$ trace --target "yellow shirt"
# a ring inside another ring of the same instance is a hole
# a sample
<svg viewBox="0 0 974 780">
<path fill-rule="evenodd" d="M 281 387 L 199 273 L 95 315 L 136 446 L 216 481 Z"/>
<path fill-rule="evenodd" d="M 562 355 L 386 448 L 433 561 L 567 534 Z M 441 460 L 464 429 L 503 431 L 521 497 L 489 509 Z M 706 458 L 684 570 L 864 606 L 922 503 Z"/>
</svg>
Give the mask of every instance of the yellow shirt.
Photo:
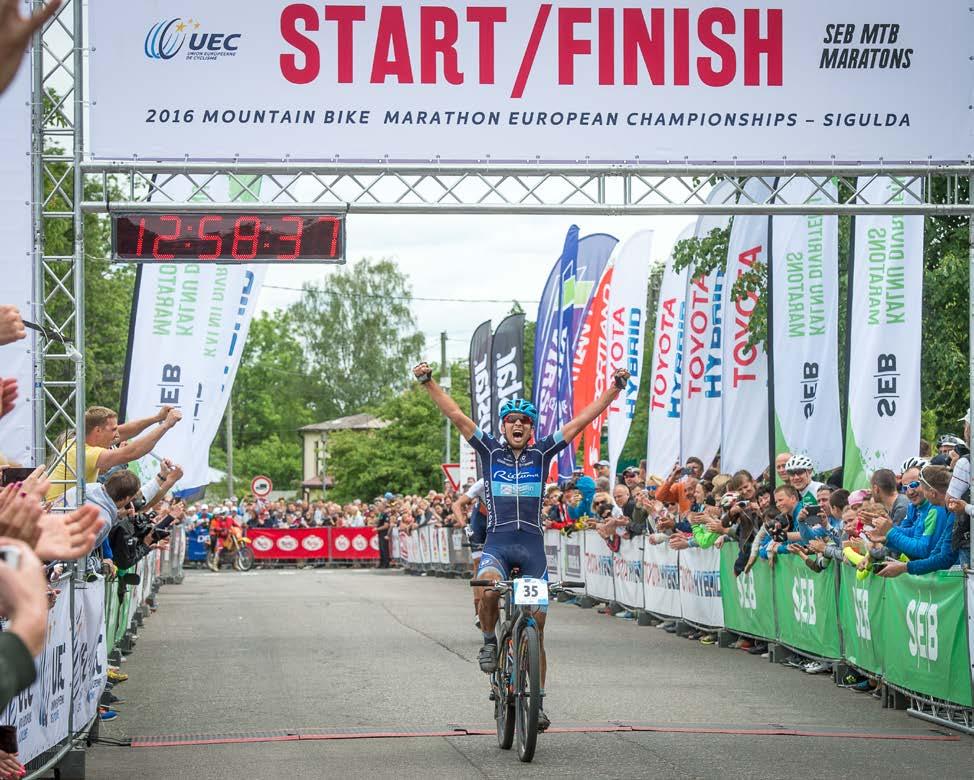
<svg viewBox="0 0 974 780">
<path fill-rule="evenodd" d="M 46 496 L 47 501 L 52 501 L 60 497 L 74 486 L 75 474 L 75 446 L 73 442 L 69 445 L 64 461 L 57 464 L 50 475 L 50 479 L 53 483 L 58 480 L 71 480 L 71 484 L 53 484 Z M 97 464 L 98 458 L 105 448 L 85 444 L 85 476 L 84 480 L 86 484 L 96 482 L 99 475 Z"/>
</svg>

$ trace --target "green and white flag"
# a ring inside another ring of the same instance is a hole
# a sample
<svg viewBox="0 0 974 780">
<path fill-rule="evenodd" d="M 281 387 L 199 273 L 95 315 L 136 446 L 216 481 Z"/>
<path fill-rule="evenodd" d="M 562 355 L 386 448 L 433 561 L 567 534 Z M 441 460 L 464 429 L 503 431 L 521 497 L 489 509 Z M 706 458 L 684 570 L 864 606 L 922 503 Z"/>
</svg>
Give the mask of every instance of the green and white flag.
<svg viewBox="0 0 974 780">
<path fill-rule="evenodd" d="M 816 472 L 834 468 L 842 463 L 842 448 L 838 380 L 838 217 L 818 215 L 786 215 L 772 217 L 772 299 L 771 303 L 775 426 L 775 451 L 809 456 Z M 789 181 L 777 193 L 776 202 L 795 205 L 833 204 L 838 201 L 835 181 L 803 178 Z"/>
<path fill-rule="evenodd" d="M 856 216 L 854 228 L 854 262 L 850 284 L 850 363 L 848 393 L 848 414 L 844 468 L 844 486 L 851 490 L 868 487 L 871 474 L 882 467 L 897 470 L 906 458 L 916 455 L 920 433 L 920 382 L 924 221 L 922 216 L 886 215 Z M 921 203 L 922 181 L 883 177 L 858 181 L 863 202 L 905 205 Z"/>
</svg>

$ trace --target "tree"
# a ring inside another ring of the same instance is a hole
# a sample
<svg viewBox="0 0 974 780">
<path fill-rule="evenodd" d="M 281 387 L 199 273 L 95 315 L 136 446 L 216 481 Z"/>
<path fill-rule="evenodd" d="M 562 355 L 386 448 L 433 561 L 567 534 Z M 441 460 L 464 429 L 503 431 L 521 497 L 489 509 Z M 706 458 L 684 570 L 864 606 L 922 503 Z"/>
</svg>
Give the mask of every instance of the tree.
<svg viewBox="0 0 974 780">
<path fill-rule="evenodd" d="M 423 388 L 414 383 L 399 394 L 388 399 L 369 411 L 389 423 L 388 427 L 370 432 L 342 431 L 330 435 L 328 439 L 328 472 L 334 479 L 335 488 L 328 495 L 344 503 L 354 498 L 371 498 L 389 491 L 416 494 L 443 487 L 443 476 L 440 466 L 443 455 L 444 418 Z M 452 384 L 451 395 L 463 411 L 469 411 L 469 371 L 464 363 L 456 363 L 451 366 Z M 451 429 L 451 436 L 457 436 L 456 429 Z"/>
<path fill-rule="evenodd" d="M 316 377 L 320 394 L 320 411 L 326 416 L 346 415 L 379 403 L 405 386 L 409 378 L 409 367 L 419 359 L 424 342 L 422 334 L 417 331 L 411 308 L 411 289 L 407 279 L 392 260 L 365 259 L 332 275 L 321 285 L 304 284 L 304 296 L 289 309 L 295 330 L 301 341 L 311 375 Z"/>
</svg>

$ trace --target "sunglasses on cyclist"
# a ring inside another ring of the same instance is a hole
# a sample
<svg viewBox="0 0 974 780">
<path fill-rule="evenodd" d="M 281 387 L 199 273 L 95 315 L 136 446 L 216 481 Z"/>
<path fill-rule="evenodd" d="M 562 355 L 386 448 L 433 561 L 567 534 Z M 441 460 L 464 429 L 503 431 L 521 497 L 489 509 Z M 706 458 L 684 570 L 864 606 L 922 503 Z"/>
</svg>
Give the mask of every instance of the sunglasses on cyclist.
<svg viewBox="0 0 974 780">
<path fill-rule="evenodd" d="M 515 424 L 519 422 L 523 425 L 533 425 L 533 420 L 529 416 L 522 414 L 518 414 L 510 414 L 505 417 L 503 421 L 506 424 Z"/>
</svg>

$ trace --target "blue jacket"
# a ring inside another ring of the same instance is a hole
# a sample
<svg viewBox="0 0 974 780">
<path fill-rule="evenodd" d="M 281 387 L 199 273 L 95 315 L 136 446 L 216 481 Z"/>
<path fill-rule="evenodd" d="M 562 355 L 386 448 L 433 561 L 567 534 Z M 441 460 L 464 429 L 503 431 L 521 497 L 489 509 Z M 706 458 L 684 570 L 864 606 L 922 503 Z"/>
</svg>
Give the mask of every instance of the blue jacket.
<svg viewBox="0 0 974 780">
<path fill-rule="evenodd" d="M 567 508 L 567 513 L 572 520 L 577 520 L 583 516 L 592 516 L 592 500 L 596 491 L 596 482 L 590 477 L 585 475 L 580 477 L 576 481 L 576 485 L 581 495 L 581 499 L 577 506 Z"/>
<path fill-rule="evenodd" d="M 815 537 L 811 535 L 812 529 L 797 519 L 804 506 L 800 501 L 795 507 L 792 514 L 792 525 L 800 531 L 803 542 Z M 768 547 L 775 541 L 769 533 L 763 539 L 759 551 L 759 556 L 765 560 L 768 556 Z M 778 549 L 777 554 L 790 554 L 785 545 Z M 826 531 L 822 528 L 820 533 L 815 534 L 815 536 L 823 536 Z M 809 534 L 806 540 L 806 533 Z"/>
<path fill-rule="evenodd" d="M 915 505 L 911 502 L 904 520 L 895 527 L 904 537 L 914 539 L 923 536 L 925 528 L 924 520 L 932 508 L 927 500 L 919 505 Z M 891 554 L 896 558 L 902 551 L 887 538 L 886 546 Z"/>
<path fill-rule="evenodd" d="M 908 534 L 904 528 L 904 524 L 910 520 L 910 513 L 900 526 L 891 528 L 887 535 L 887 542 L 888 546 L 907 555 L 912 560 L 921 560 L 927 558 L 936 546 L 936 540 L 940 538 L 944 527 L 948 522 L 948 513 L 944 507 L 937 507 L 926 501 L 921 507 Z M 931 533 L 926 533 L 927 519 L 931 513 L 935 514 L 934 525 Z M 952 528 L 952 515 L 950 522 Z M 926 508 L 925 514 L 922 509 Z"/>
<path fill-rule="evenodd" d="M 930 554 L 924 559 L 913 559 L 907 563 L 907 570 L 909 574 L 918 575 L 949 568 L 957 562 L 958 552 L 952 548 L 951 540 L 954 520 L 954 513 L 949 513 L 942 507 L 938 507 L 938 523 L 932 539 Z M 941 512 L 944 519 L 941 523 Z"/>
</svg>

